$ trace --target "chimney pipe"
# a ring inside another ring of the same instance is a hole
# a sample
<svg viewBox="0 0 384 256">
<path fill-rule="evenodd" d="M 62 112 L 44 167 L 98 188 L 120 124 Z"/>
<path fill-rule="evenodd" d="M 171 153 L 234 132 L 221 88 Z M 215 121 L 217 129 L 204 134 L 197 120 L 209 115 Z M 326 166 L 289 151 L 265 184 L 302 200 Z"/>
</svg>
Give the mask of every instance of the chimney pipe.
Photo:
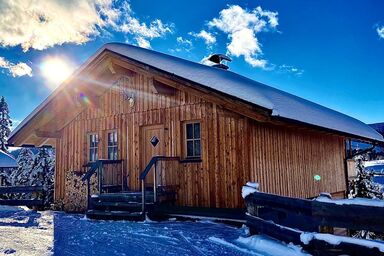
<svg viewBox="0 0 384 256">
<path fill-rule="evenodd" d="M 232 61 L 229 57 L 223 54 L 213 54 L 207 59 L 215 63 L 212 67 L 220 68 L 226 70 L 230 69 L 229 68 L 229 67 L 221 62 L 225 61 L 229 61 L 228 62 Z"/>
</svg>

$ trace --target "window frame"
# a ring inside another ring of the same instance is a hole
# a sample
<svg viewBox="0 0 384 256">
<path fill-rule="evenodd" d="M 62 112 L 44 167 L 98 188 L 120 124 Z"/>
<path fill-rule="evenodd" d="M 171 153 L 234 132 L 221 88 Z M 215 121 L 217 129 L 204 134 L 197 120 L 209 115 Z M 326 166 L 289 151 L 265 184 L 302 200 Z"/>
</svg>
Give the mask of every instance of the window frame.
<svg viewBox="0 0 384 256">
<path fill-rule="evenodd" d="M 106 152 L 107 156 L 105 157 L 109 160 L 114 160 L 118 160 L 119 154 L 118 150 L 119 146 L 119 137 L 118 132 L 115 128 L 114 130 L 107 130 L 106 133 L 106 138 L 107 136 L 106 143 L 107 148 Z M 116 138 L 115 145 L 110 146 L 109 142 L 110 137 L 108 136 L 112 133 L 114 133 L 116 134 Z M 112 158 L 112 159 L 110 157 L 110 149 L 115 149 L 115 155 L 116 159 Z"/>
<path fill-rule="evenodd" d="M 183 153 L 184 159 L 201 159 L 202 157 L 202 122 L 199 120 L 189 120 L 191 121 L 187 121 L 183 122 Z M 200 153 L 199 155 L 195 155 L 195 142 L 199 140 L 200 149 Z M 199 123 L 199 131 L 200 135 L 199 138 L 195 138 L 195 134 L 194 133 L 195 129 L 194 125 Z M 192 125 L 192 132 L 193 130 L 192 138 L 188 138 L 187 129 L 187 125 Z M 193 155 L 188 155 L 188 142 L 190 142 L 191 140 L 193 147 L 192 152 L 193 150 Z"/>
<path fill-rule="evenodd" d="M 90 162 L 94 162 L 98 160 L 99 160 L 99 154 L 100 138 L 99 134 L 97 132 L 87 133 L 88 148 L 87 153 L 88 151 L 88 161 Z M 92 140 L 91 136 L 96 136 L 97 140 L 97 146 L 92 146 Z M 92 153 L 95 154 L 95 159 L 92 159 L 91 157 L 92 155 L 91 150 L 95 150 L 96 148 L 96 151 Z"/>
</svg>

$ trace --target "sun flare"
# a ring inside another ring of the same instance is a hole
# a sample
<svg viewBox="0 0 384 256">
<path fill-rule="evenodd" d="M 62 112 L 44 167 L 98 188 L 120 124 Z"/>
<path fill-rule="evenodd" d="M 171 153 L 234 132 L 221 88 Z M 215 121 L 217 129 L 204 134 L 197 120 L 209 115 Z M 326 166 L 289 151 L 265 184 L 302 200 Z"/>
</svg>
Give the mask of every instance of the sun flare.
<svg viewBox="0 0 384 256">
<path fill-rule="evenodd" d="M 48 57 L 41 63 L 40 67 L 43 77 L 45 77 L 46 78 L 48 87 L 52 88 L 56 88 L 59 85 L 67 78 L 70 76 L 74 69 L 72 65 L 69 61 L 62 57 Z"/>
</svg>

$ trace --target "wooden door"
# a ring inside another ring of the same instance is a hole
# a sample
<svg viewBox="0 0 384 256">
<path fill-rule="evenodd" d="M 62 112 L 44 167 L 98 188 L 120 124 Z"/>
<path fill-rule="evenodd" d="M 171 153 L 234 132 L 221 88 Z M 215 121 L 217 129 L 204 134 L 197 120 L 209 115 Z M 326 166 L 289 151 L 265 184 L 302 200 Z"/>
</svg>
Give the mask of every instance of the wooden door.
<svg viewBox="0 0 384 256">
<path fill-rule="evenodd" d="M 153 156 L 157 156 L 164 155 L 165 151 L 164 136 L 164 125 L 154 125 L 152 126 L 143 126 L 140 133 L 141 139 L 141 153 L 140 157 L 141 161 L 141 171 L 145 168 Z M 153 173 L 154 171 L 153 168 L 146 178 L 147 185 L 153 185 Z"/>
</svg>

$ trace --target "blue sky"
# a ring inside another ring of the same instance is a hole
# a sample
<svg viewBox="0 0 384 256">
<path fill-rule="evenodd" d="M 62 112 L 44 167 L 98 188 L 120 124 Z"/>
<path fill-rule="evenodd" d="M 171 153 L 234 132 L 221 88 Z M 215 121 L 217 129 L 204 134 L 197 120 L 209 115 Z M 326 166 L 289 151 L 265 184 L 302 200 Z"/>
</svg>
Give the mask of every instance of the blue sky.
<svg viewBox="0 0 384 256">
<path fill-rule="evenodd" d="M 51 59 L 59 59 L 69 67 L 60 69 L 72 70 L 83 62 L 105 43 L 114 41 L 131 43 L 201 63 L 211 53 L 227 53 L 233 60 L 229 65 L 231 70 L 256 80 L 350 115 L 368 123 L 384 121 L 384 70 L 384 1 L 311 1 L 305 0 L 281 1 L 277 0 L 259 1 L 152 1 L 146 0 L 125 2 L 108 0 L 52 1 L 43 5 L 21 0 L 8 3 L 4 1 L 0 4 L 0 88 L 0 95 L 4 95 L 9 103 L 12 119 L 22 120 L 53 91 L 59 82 L 47 68 L 47 64 L 57 65 Z"/>
</svg>

